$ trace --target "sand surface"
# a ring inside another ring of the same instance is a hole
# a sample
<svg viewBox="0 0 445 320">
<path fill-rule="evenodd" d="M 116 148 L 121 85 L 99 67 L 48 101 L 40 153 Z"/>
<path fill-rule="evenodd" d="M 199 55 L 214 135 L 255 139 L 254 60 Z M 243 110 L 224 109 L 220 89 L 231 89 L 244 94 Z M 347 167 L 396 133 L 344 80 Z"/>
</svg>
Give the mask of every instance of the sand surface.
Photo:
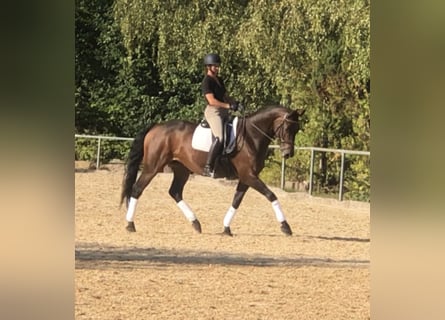
<svg viewBox="0 0 445 320">
<path fill-rule="evenodd" d="M 274 319 L 355 319 L 370 319 L 370 215 L 369 204 L 315 198 L 302 193 L 288 193 L 273 187 L 294 234 L 289 238 L 281 232 L 269 202 L 256 191 L 249 189 L 231 225 L 234 237 L 222 236 L 224 215 L 231 203 L 236 183 L 193 175 L 184 189 L 184 199 L 194 211 L 202 226 L 202 234 L 197 234 L 168 194 L 172 176 L 169 172 L 157 175 L 140 198 L 135 217 L 136 233 L 126 232 L 125 207 L 119 207 L 123 165 L 110 165 L 100 170 L 88 170 L 76 165 L 75 182 L 75 243 L 76 247 L 75 278 L 75 319 Z"/>
</svg>

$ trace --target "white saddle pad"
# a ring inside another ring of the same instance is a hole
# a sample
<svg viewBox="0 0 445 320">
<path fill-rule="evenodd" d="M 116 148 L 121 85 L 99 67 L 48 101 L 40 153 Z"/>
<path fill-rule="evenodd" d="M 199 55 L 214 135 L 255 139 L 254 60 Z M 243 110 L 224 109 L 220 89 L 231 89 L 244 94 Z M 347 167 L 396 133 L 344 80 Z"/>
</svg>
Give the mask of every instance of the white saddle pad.
<svg viewBox="0 0 445 320">
<path fill-rule="evenodd" d="M 195 130 L 192 139 L 192 148 L 198 150 L 208 152 L 214 139 L 210 128 L 205 128 L 200 125 L 198 125 Z M 233 122 L 228 125 L 233 127 L 230 133 L 228 144 L 235 139 L 236 135 L 236 131 L 238 119 L 236 116 Z"/>
</svg>

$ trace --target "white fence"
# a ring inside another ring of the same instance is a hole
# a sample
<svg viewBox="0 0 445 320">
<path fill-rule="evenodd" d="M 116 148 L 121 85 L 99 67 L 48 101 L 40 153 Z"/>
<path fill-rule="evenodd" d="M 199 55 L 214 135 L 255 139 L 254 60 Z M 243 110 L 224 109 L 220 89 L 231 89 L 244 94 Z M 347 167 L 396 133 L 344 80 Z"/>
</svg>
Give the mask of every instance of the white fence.
<svg viewBox="0 0 445 320">
<path fill-rule="evenodd" d="M 340 153 L 341 157 L 340 175 L 339 188 L 339 195 L 338 200 L 341 201 L 343 200 L 344 166 L 345 155 L 349 154 L 356 155 L 370 156 L 370 151 L 356 151 L 339 149 L 335 149 L 312 147 L 295 147 L 295 150 L 310 150 L 311 159 L 310 164 L 309 184 L 309 188 L 308 193 L 312 195 L 313 189 L 313 178 L 314 172 L 315 152 L 325 152 Z M 131 141 L 135 139 L 131 138 L 117 137 L 106 136 L 84 135 L 79 134 L 75 134 L 75 138 L 97 139 L 98 143 L 97 147 L 96 164 L 96 170 L 100 165 L 100 158 L 101 140 L 112 140 Z M 285 169 L 286 167 L 284 158 L 282 158 L 281 171 L 281 183 L 280 185 L 281 189 L 284 189 L 285 183 Z M 276 145 L 271 145 L 270 148 L 274 149 L 280 147 Z"/>
<path fill-rule="evenodd" d="M 295 150 L 310 150 L 311 158 L 310 164 L 309 185 L 309 194 L 312 194 L 313 188 L 313 179 L 315 156 L 315 152 L 325 152 L 340 153 L 341 155 L 340 177 L 339 186 L 339 201 L 343 201 L 343 195 L 344 173 L 344 169 L 345 155 L 351 154 L 356 155 L 370 156 L 370 151 L 356 151 L 339 149 L 335 149 L 312 147 L 296 147 Z M 284 159 L 282 161 L 282 170 L 281 179 L 282 177 L 281 187 L 283 190 L 284 186 L 284 173 L 283 168 L 285 168 Z"/>
</svg>

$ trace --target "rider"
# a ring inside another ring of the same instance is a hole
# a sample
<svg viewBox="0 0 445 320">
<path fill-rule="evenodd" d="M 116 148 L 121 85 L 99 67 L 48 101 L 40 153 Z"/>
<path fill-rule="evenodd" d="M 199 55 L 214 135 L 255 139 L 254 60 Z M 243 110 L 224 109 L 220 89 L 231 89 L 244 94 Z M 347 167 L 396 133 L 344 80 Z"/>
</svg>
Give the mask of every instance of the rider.
<svg viewBox="0 0 445 320">
<path fill-rule="evenodd" d="M 237 111 L 240 104 L 228 95 L 222 78 L 218 76 L 221 60 L 220 56 L 217 54 L 211 53 L 213 54 L 208 54 L 204 57 L 205 75 L 202 84 L 202 92 L 205 98 L 207 105 L 205 109 L 204 116 L 208 123 L 215 138 L 210 148 L 206 164 L 204 168 L 203 175 L 213 177 L 214 175 L 214 168 L 216 157 L 222 152 L 223 132 L 223 126 L 229 115 L 229 110 Z"/>
</svg>

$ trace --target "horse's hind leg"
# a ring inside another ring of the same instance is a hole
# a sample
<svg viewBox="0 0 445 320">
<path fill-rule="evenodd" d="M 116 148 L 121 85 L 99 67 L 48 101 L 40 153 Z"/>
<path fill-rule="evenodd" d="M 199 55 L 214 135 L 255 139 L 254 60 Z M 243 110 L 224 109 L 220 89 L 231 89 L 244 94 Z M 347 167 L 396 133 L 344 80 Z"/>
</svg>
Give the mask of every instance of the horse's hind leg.
<svg viewBox="0 0 445 320">
<path fill-rule="evenodd" d="M 129 200 L 127 208 L 126 221 L 127 219 L 127 225 L 126 229 L 131 232 L 136 232 L 134 221 L 134 216 L 138 200 L 144 190 L 147 186 L 152 180 L 157 172 L 149 171 L 145 168 L 144 168 L 135 184 L 133 186 L 130 199 Z"/>
<path fill-rule="evenodd" d="M 183 199 L 183 190 L 186 183 L 190 175 L 190 171 L 186 167 L 180 163 L 175 161 L 170 164 L 174 174 L 174 177 L 171 186 L 169 190 L 169 195 L 175 200 L 177 205 L 181 210 L 188 221 L 189 220 L 192 224 L 193 228 L 199 233 L 201 233 L 201 225 L 199 221 L 191 209 L 188 205 Z"/>
</svg>

